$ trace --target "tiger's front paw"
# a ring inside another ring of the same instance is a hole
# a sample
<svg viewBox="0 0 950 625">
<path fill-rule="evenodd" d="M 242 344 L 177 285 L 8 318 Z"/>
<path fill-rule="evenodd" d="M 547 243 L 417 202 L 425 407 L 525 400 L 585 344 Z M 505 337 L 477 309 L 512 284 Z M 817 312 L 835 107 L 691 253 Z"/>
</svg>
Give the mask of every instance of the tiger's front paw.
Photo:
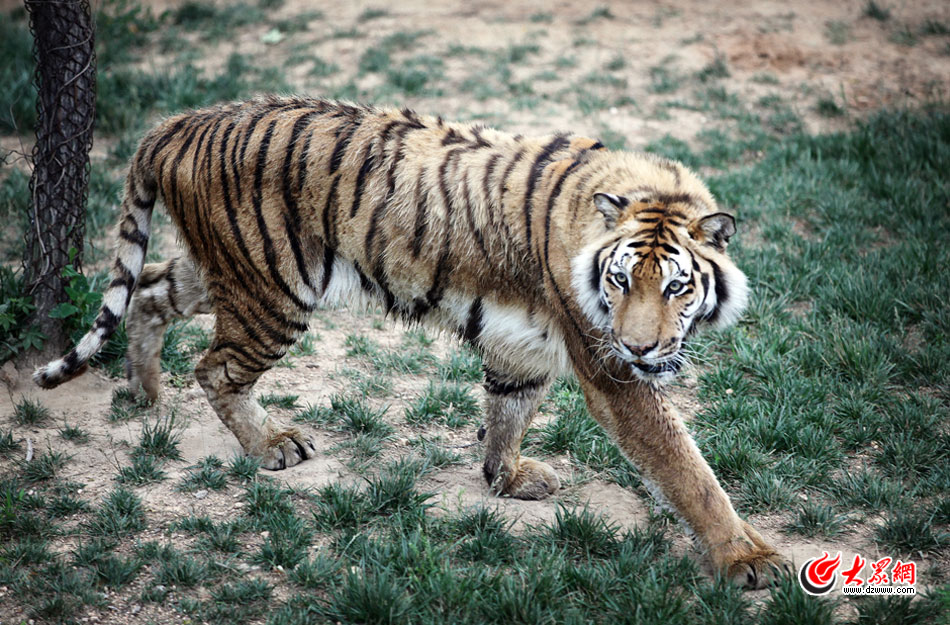
<svg viewBox="0 0 950 625">
<path fill-rule="evenodd" d="M 522 457 L 518 461 L 516 470 L 508 473 L 501 471 L 495 473 L 489 470 L 488 462 L 485 467 L 485 474 L 494 493 L 503 496 L 528 500 L 539 500 L 545 498 L 560 488 L 560 482 L 556 473 L 550 465 L 540 461 Z"/>
<path fill-rule="evenodd" d="M 272 431 L 266 439 L 253 450 L 248 450 L 249 454 L 260 458 L 262 468 L 270 470 L 281 470 L 298 464 L 316 455 L 316 447 L 313 439 L 310 435 L 305 435 L 295 428 L 283 428 Z"/>
<path fill-rule="evenodd" d="M 743 521 L 742 526 L 743 535 L 738 537 L 714 550 L 710 553 L 714 565 L 734 583 L 745 589 L 762 589 L 776 584 L 781 577 L 793 575 L 792 563 L 764 540 L 756 530 Z"/>
</svg>

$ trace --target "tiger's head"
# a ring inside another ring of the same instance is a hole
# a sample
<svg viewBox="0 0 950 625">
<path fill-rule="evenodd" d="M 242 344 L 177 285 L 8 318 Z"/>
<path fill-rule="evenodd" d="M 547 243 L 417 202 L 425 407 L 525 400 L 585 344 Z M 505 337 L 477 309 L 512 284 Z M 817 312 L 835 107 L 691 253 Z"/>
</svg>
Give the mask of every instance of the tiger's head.
<svg viewBox="0 0 950 625">
<path fill-rule="evenodd" d="M 596 226 L 594 232 L 599 232 L 572 261 L 572 280 L 582 311 L 603 336 L 603 348 L 629 366 L 633 374 L 650 384 L 659 384 L 672 379 L 685 362 L 684 339 L 702 324 L 722 327 L 735 322 L 747 304 L 748 290 L 746 277 L 725 254 L 727 243 L 736 230 L 734 218 L 730 214 L 715 211 L 714 199 L 706 192 L 703 197 L 691 194 L 668 194 L 642 190 L 621 194 L 598 192 L 591 199 L 603 218 L 603 226 Z"/>
</svg>

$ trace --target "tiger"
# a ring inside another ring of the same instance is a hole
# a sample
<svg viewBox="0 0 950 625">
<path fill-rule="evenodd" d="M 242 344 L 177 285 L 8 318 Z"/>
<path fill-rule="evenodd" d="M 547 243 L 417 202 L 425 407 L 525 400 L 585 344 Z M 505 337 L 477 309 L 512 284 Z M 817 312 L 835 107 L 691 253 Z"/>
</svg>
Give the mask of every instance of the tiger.
<svg viewBox="0 0 950 625">
<path fill-rule="evenodd" d="M 719 210 L 709 190 L 687 166 L 652 154 L 607 149 L 599 140 L 564 132 L 532 137 L 398 109 L 386 109 L 318 98 L 265 96 L 168 117 L 145 135 L 132 158 L 124 189 L 111 279 L 92 329 L 63 357 L 35 370 L 34 381 L 50 389 L 80 374 L 124 318 L 129 340 L 127 366 L 131 388 L 153 400 L 159 396 L 162 337 L 168 323 L 200 313 L 214 313 L 213 340 L 194 370 L 211 406 L 245 451 L 273 471 L 293 466 L 318 454 L 313 436 L 266 413 L 251 389 L 306 331 L 313 311 L 355 299 L 373 302 L 394 317 L 447 330 L 479 352 L 484 370 L 483 474 L 492 494 L 529 500 L 545 498 L 560 489 L 559 477 L 549 464 L 520 454 L 522 438 L 554 378 L 576 375 L 591 414 L 639 471 L 650 492 L 677 515 L 704 552 L 713 570 L 748 588 L 763 588 L 788 573 L 791 564 L 737 513 L 663 389 L 683 365 L 685 339 L 702 326 L 722 327 L 737 321 L 748 300 L 747 278 L 725 253 L 737 226 L 733 216 Z M 176 229 L 186 254 L 164 262 L 145 264 L 152 209 L 160 198 Z"/>
</svg>

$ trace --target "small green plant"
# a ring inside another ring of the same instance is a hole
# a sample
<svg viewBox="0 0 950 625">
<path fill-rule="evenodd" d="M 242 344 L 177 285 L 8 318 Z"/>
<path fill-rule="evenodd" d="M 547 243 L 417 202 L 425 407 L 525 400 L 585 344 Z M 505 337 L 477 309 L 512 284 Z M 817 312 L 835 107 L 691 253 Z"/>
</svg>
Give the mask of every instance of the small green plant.
<svg viewBox="0 0 950 625">
<path fill-rule="evenodd" d="M 260 396 L 259 399 L 260 404 L 265 407 L 270 406 L 276 406 L 285 409 L 293 409 L 298 407 L 297 401 L 300 395 L 268 393 Z"/>
<path fill-rule="evenodd" d="M 315 527 L 327 531 L 337 530 L 358 525 L 366 519 L 369 513 L 369 507 L 363 495 L 355 487 L 349 487 L 336 483 L 331 483 L 317 490 L 313 513 Z"/>
<path fill-rule="evenodd" d="M 830 96 L 820 97 L 817 102 L 816 107 L 816 111 L 823 117 L 829 118 L 842 116 L 845 112 L 843 108 Z"/>
<path fill-rule="evenodd" d="M 228 474 L 233 477 L 240 480 L 247 481 L 253 480 L 257 475 L 261 465 L 259 460 L 253 456 L 243 455 L 239 455 L 233 457 L 229 463 Z"/>
<path fill-rule="evenodd" d="M 78 427 L 65 425 L 59 429 L 59 433 L 62 439 L 68 441 L 78 444 L 84 444 L 88 442 L 90 438 L 88 432 Z"/>
<path fill-rule="evenodd" d="M 349 334 L 345 339 L 344 344 L 347 348 L 346 355 L 349 357 L 356 357 L 371 356 L 379 352 L 380 348 L 373 340 L 362 335 Z"/>
<path fill-rule="evenodd" d="M 187 492 L 192 492 L 202 489 L 219 491 L 227 487 L 227 474 L 222 470 L 223 464 L 216 456 L 209 456 L 199 461 L 197 465 L 191 468 L 186 476 L 179 482 L 178 489 Z"/>
<path fill-rule="evenodd" d="M 63 452 L 48 450 L 47 451 L 28 462 L 24 461 L 20 461 L 20 476 L 28 482 L 42 482 L 50 480 L 55 477 L 57 473 L 66 463 L 70 458 Z"/>
<path fill-rule="evenodd" d="M 864 16 L 883 22 L 889 20 L 891 16 L 891 10 L 885 6 L 880 4 L 874 0 L 868 0 L 865 5 L 863 11 Z"/>
<path fill-rule="evenodd" d="M 467 386 L 456 384 L 435 384 L 430 382 L 429 389 L 405 410 L 405 419 L 416 426 L 435 422 L 443 423 L 454 428 L 469 424 L 479 412 L 477 402 Z"/>
<path fill-rule="evenodd" d="M 261 546 L 260 550 L 253 558 L 255 562 L 272 567 L 280 566 L 288 570 L 293 569 L 299 563 L 306 558 L 307 550 L 313 539 L 312 531 L 303 520 L 294 515 L 275 515 L 266 522 L 269 534 Z"/>
<path fill-rule="evenodd" d="M 121 422 L 136 419 L 144 415 L 148 409 L 150 404 L 147 399 L 135 396 L 128 388 L 118 388 L 113 391 L 108 419 L 113 422 Z"/>
<path fill-rule="evenodd" d="M 161 561 L 155 575 L 155 580 L 166 586 L 194 587 L 207 578 L 209 570 L 206 562 L 189 556 L 176 553 Z"/>
<path fill-rule="evenodd" d="M 681 85 L 683 79 L 681 75 L 674 70 L 662 65 L 656 66 L 650 68 L 650 91 L 659 94 L 671 93 L 677 91 Z"/>
<path fill-rule="evenodd" d="M 139 444 L 133 451 L 133 456 L 142 455 L 149 455 L 159 458 L 171 460 L 181 460 L 181 454 L 178 448 L 181 434 L 177 432 L 174 415 L 157 419 L 153 422 L 147 421 L 143 424 L 142 434 Z"/>
<path fill-rule="evenodd" d="M 364 22 L 388 16 L 389 15 L 389 11 L 383 8 L 371 8 L 366 9 L 358 16 L 357 20 L 360 22 Z"/>
<path fill-rule="evenodd" d="M 843 45 L 852 39 L 850 25 L 845 22 L 838 20 L 830 20 L 825 23 L 824 35 L 827 40 L 834 45 Z"/>
<path fill-rule="evenodd" d="M 950 26 L 945 22 L 930 18 L 926 18 L 919 28 L 920 34 L 926 36 L 944 36 L 950 34 Z"/>
<path fill-rule="evenodd" d="M 134 556 L 126 558 L 112 554 L 110 554 L 98 559 L 93 566 L 96 577 L 102 584 L 112 589 L 118 589 L 132 581 L 137 575 L 143 564 Z"/>
<path fill-rule="evenodd" d="M 20 449 L 20 443 L 14 438 L 12 428 L 4 432 L 0 429 L 0 455 L 6 455 Z"/>
<path fill-rule="evenodd" d="M 340 567 L 339 563 L 324 553 L 320 553 L 315 556 L 299 563 L 289 575 L 290 580 L 304 588 L 311 590 L 325 588 L 336 575 Z"/>
<path fill-rule="evenodd" d="M 444 381 L 449 381 L 459 383 L 473 383 L 480 382 L 483 376 L 481 359 L 475 351 L 463 346 L 461 349 L 453 351 L 439 364 L 438 375 Z"/>
<path fill-rule="evenodd" d="M 579 26 L 585 26 L 597 20 L 613 20 L 615 17 L 608 6 L 601 6 L 592 10 L 592 12 L 575 23 Z"/>
<path fill-rule="evenodd" d="M 118 537 L 141 531 L 146 527 L 144 508 L 138 496 L 123 487 L 119 487 L 109 493 L 94 513 L 93 517 L 87 524 L 87 529 L 91 535 L 102 537 Z"/>
<path fill-rule="evenodd" d="M 89 507 L 87 502 L 68 493 L 62 493 L 51 501 L 47 507 L 47 511 L 50 516 L 56 518 L 61 518 L 82 512 L 88 511 Z"/>
<path fill-rule="evenodd" d="M 721 54 L 717 52 L 713 60 L 701 69 L 697 74 L 697 79 L 701 82 L 705 83 L 717 79 L 729 77 L 731 75 L 727 65 L 725 57 Z"/>
<path fill-rule="evenodd" d="M 843 530 L 848 519 L 837 514 L 830 505 L 810 501 L 800 506 L 795 519 L 786 526 L 789 530 L 805 536 L 835 536 Z"/>
<path fill-rule="evenodd" d="M 44 406 L 39 402 L 28 398 L 24 398 L 14 405 L 14 420 L 18 425 L 25 426 L 35 426 L 44 424 L 50 417 L 50 412 L 48 408 Z"/>
<path fill-rule="evenodd" d="M 167 475 L 160 467 L 160 462 L 156 457 L 149 454 L 138 454 L 132 456 L 132 464 L 120 469 L 115 479 L 121 484 L 126 484 L 138 486 L 162 481 L 166 479 Z"/>
<path fill-rule="evenodd" d="M 933 512 L 920 508 L 892 510 L 885 518 L 884 523 L 877 529 L 876 538 L 882 543 L 903 553 L 934 552 L 950 543 L 950 534 L 934 526 Z"/>
</svg>

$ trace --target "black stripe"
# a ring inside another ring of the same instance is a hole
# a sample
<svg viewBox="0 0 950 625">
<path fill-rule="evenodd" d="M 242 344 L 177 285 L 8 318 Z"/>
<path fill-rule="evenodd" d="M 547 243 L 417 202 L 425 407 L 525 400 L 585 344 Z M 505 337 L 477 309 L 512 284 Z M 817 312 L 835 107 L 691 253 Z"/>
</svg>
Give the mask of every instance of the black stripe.
<svg viewBox="0 0 950 625">
<path fill-rule="evenodd" d="M 186 122 L 190 121 L 190 118 L 181 118 L 173 126 L 156 140 L 155 144 L 150 156 L 150 161 L 151 169 L 154 169 L 155 160 L 159 154 L 182 128 Z"/>
<path fill-rule="evenodd" d="M 446 174 L 450 162 L 461 153 L 462 149 L 456 148 L 446 155 L 439 169 L 439 186 L 446 207 L 445 228 L 445 234 L 432 283 L 426 294 L 426 300 L 430 307 L 436 307 L 444 294 L 443 276 L 448 270 L 453 230 L 453 204 L 450 197 Z"/>
<path fill-rule="evenodd" d="M 450 129 L 443 138 L 441 145 L 443 146 L 447 146 L 451 144 L 463 143 L 466 142 L 466 139 L 458 133 L 457 133 L 455 129 Z"/>
<path fill-rule="evenodd" d="M 210 244 L 206 237 L 205 229 L 202 227 L 202 223 L 207 221 L 208 216 L 202 215 L 201 207 L 198 194 L 198 189 L 205 189 L 209 196 L 211 183 L 210 179 L 199 185 L 197 181 L 199 167 L 198 167 L 201 156 L 201 150 L 208 132 L 211 130 L 212 126 L 206 124 L 205 129 L 199 137 L 195 150 L 192 165 L 192 216 L 195 221 L 198 236 L 201 241 L 202 249 L 205 250 L 209 249 Z M 209 142 L 208 151 L 210 154 L 213 139 Z"/>
<path fill-rule="evenodd" d="M 399 121 L 390 123 L 383 133 L 381 146 L 384 150 L 390 134 L 395 128 L 395 149 L 390 150 L 390 164 L 387 174 L 387 190 L 386 194 L 376 207 L 373 212 L 364 243 L 365 255 L 369 262 L 373 264 L 375 274 L 380 271 L 381 257 L 386 245 L 384 240 L 380 245 L 381 252 L 378 259 L 373 249 L 376 241 L 378 224 L 387 209 L 395 194 L 396 182 L 396 169 L 402 164 L 404 151 L 404 139 L 406 134 L 413 130 L 424 128 L 422 124 Z"/>
<path fill-rule="evenodd" d="M 660 247 L 671 254 L 678 254 L 679 250 L 675 247 L 667 243 L 663 242 L 660 243 Z"/>
<path fill-rule="evenodd" d="M 359 208 L 366 177 L 372 169 L 374 165 L 374 158 L 372 152 L 373 144 L 369 143 L 366 148 L 362 164 L 358 173 L 355 186 L 353 202 L 350 213 L 351 218 L 355 216 Z"/>
<path fill-rule="evenodd" d="M 470 227 L 475 237 L 476 244 L 485 258 L 486 262 L 491 263 L 491 259 L 487 250 L 483 234 L 476 224 L 474 216 L 473 204 L 471 200 L 470 189 L 466 178 L 463 174 L 463 194 L 466 200 L 465 204 L 467 220 Z"/>
<path fill-rule="evenodd" d="M 334 234 L 331 230 L 331 214 L 333 217 L 333 222 L 335 225 L 336 217 L 336 211 L 335 202 L 339 177 L 337 175 L 332 182 L 326 200 L 323 211 L 322 219 L 323 229 L 323 237 L 326 244 L 331 247 L 335 247 L 336 243 Z"/>
<path fill-rule="evenodd" d="M 309 311 L 313 309 L 313 305 L 309 305 L 303 302 L 292 290 L 278 270 L 276 256 L 273 243 L 262 211 L 263 175 L 267 162 L 267 155 L 275 126 L 279 120 L 275 118 L 268 125 L 258 148 L 258 156 L 255 170 L 252 200 L 262 244 L 266 265 L 271 276 L 278 287 L 293 304 L 302 310 Z"/>
<path fill-rule="evenodd" d="M 353 136 L 363 122 L 362 117 L 355 119 L 351 119 L 345 122 L 337 129 L 336 134 L 337 140 L 329 162 L 329 174 L 335 173 L 339 168 L 345 155 L 346 150 Z"/>
<path fill-rule="evenodd" d="M 570 143 L 565 135 L 557 135 L 554 139 L 545 146 L 536 158 L 529 173 L 527 181 L 527 189 L 525 195 L 524 207 L 525 229 L 525 242 L 530 250 L 531 242 L 531 231 L 532 205 L 534 190 L 541 176 L 544 169 L 552 160 L 553 154 Z"/>
<path fill-rule="evenodd" d="M 714 288 L 717 300 L 715 309 L 707 316 L 708 321 L 714 322 L 718 320 L 721 310 L 723 302 L 727 301 L 729 296 L 721 268 L 714 262 L 708 261 L 712 267 L 713 271 L 714 284 Z"/>
<path fill-rule="evenodd" d="M 256 351 L 251 352 L 244 346 L 228 341 L 215 344 L 211 349 L 210 352 L 218 352 L 227 349 L 235 352 L 250 361 L 259 366 L 266 365 L 270 362 L 281 359 L 282 355 L 278 353 L 272 353 L 262 354 Z"/>
<path fill-rule="evenodd" d="M 120 230 L 119 234 L 121 238 L 142 248 L 145 249 L 149 240 L 148 236 L 139 230 L 137 229 L 133 232 L 129 232 L 124 230 Z"/>
<path fill-rule="evenodd" d="M 544 263 L 548 264 L 548 247 L 547 243 L 550 236 L 550 227 L 553 209 L 557 198 L 560 194 L 565 180 L 570 175 L 582 164 L 583 161 L 575 160 L 567 167 L 558 179 L 551 191 L 548 200 L 545 219 L 545 230 Z M 528 244 L 530 245 L 530 239 Z"/>
<path fill-rule="evenodd" d="M 264 283 L 266 279 L 254 261 L 251 255 L 240 228 L 235 207 L 231 197 L 228 180 L 226 152 L 224 148 L 231 132 L 235 129 L 237 124 L 233 123 L 226 129 L 222 141 L 222 148 L 220 157 L 222 196 L 224 203 L 225 212 L 227 216 L 231 233 L 244 259 L 246 266 Z M 227 251 L 222 250 L 219 256 L 223 256 L 232 267 L 236 267 Z M 241 186 L 241 181 L 235 166 L 235 189 L 238 193 Z M 239 143 L 235 139 L 234 146 Z"/>
<path fill-rule="evenodd" d="M 263 347 L 270 347 L 271 343 L 264 340 L 254 327 L 257 327 L 273 341 L 282 345 L 291 345 L 296 342 L 294 338 L 286 336 L 266 323 L 260 318 L 256 318 L 253 324 L 233 306 L 227 303 L 221 302 L 220 304 L 221 309 L 232 316 L 241 326 L 247 336 Z"/>
<path fill-rule="evenodd" d="M 479 297 L 474 299 L 469 310 L 466 324 L 463 333 L 463 339 L 470 343 L 474 343 L 482 332 L 483 326 L 483 318 L 482 299 Z"/>
<path fill-rule="evenodd" d="M 604 144 L 600 141 L 596 141 L 593 145 L 588 148 L 590 150 L 600 150 L 605 149 L 605 148 Z"/>
<path fill-rule="evenodd" d="M 547 380 L 543 377 L 524 380 L 512 381 L 502 380 L 500 375 L 486 368 L 485 369 L 485 380 L 484 387 L 489 394 L 496 395 L 508 395 L 521 392 L 530 389 L 535 389 L 545 384 Z"/>
<path fill-rule="evenodd" d="M 332 276 L 334 260 L 335 260 L 335 252 L 326 242 L 324 245 L 324 252 L 322 278 L 320 293 L 322 294 L 326 292 Z"/>
<path fill-rule="evenodd" d="M 226 120 L 223 117 L 215 122 L 214 128 L 208 142 L 206 150 L 205 166 L 207 171 L 207 182 L 204 186 L 206 206 L 212 207 L 216 204 L 212 200 L 212 190 L 216 188 L 214 181 L 214 151 L 215 139 L 222 123 Z M 214 245 L 213 240 L 213 235 L 211 226 L 213 209 L 209 208 L 205 215 L 199 224 L 199 234 L 205 247 L 205 251 L 210 251 Z M 224 151 L 226 142 L 222 141 L 220 150 Z M 216 268 L 217 263 L 213 261 L 212 268 Z M 216 256 L 213 253 L 209 255 L 212 259 Z"/>
<path fill-rule="evenodd" d="M 491 188 L 490 179 L 496 165 L 501 157 L 501 155 L 496 153 L 490 156 L 485 166 L 485 172 L 483 180 L 483 192 L 486 199 L 490 204 L 491 196 Z"/>
<path fill-rule="evenodd" d="M 292 183 L 292 158 L 295 146 L 300 134 L 313 117 L 318 114 L 314 111 L 300 115 L 293 125 L 286 149 L 286 153 L 282 170 L 282 195 L 287 211 L 284 215 L 284 224 L 286 233 L 299 273 L 309 288 L 316 291 L 316 287 L 312 281 L 304 257 L 300 240 L 298 234 L 301 230 L 299 207 Z M 300 164 L 301 169 L 298 171 L 296 193 L 300 193 L 305 166 L 305 162 L 302 158 Z"/>
<path fill-rule="evenodd" d="M 119 323 L 120 317 L 107 306 L 103 306 L 98 315 L 93 327 L 94 330 L 101 328 L 106 328 L 107 332 L 107 336 L 112 333 Z"/>
<path fill-rule="evenodd" d="M 185 153 L 188 149 L 193 141 L 200 127 L 196 124 L 190 131 L 187 137 L 181 145 L 176 155 L 172 161 L 171 171 L 168 173 L 170 190 L 169 196 L 166 200 L 166 207 L 174 214 L 184 217 L 181 211 L 183 202 L 179 196 L 178 185 L 178 175 L 180 164 L 184 157 Z"/>
<path fill-rule="evenodd" d="M 425 170 L 423 170 L 417 178 L 415 191 L 416 207 L 413 242 L 411 251 L 413 259 L 417 259 L 420 254 L 424 237 L 428 224 L 428 215 L 427 204 L 424 198 L 427 195 L 427 191 L 421 190 L 421 183 L 425 176 Z"/>
<path fill-rule="evenodd" d="M 128 197 L 133 205 L 137 208 L 141 210 L 148 210 L 152 208 L 154 204 L 154 199 L 146 200 L 142 200 L 138 198 L 134 190 L 129 190 Z"/>
<path fill-rule="evenodd" d="M 590 353 L 591 349 L 588 337 L 589 333 L 582 330 L 571 311 L 567 301 L 559 286 L 551 269 L 549 262 L 550 232 L 550 223 L 553 210 L 553 204 L 560 192 L 563 181 L 571 171 L 573 167 L 568 167 L 556 185 L 549 197 L 545 221 L 545 235 L 543 253 L 544 269 L 564 312 L 574 329 L 576 336 Z M 585 375 L 588 375 L 588 365 L 582 362 L 577 363 Z"/>
</svg>

